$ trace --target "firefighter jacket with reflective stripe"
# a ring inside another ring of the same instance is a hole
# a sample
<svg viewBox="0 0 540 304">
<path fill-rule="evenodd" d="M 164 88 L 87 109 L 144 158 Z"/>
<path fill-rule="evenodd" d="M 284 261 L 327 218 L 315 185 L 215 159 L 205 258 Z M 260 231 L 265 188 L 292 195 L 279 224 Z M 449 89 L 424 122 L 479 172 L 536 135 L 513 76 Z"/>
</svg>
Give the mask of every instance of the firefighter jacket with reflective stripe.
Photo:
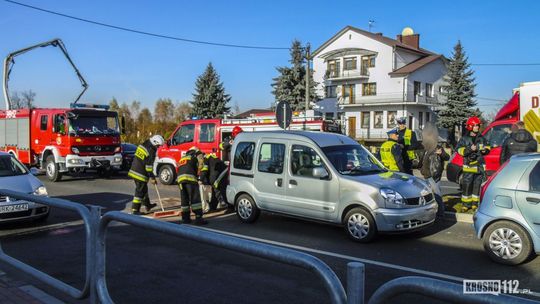
<svg viewBox="0 0 540 304">
<path fill-rule="evenodd" d="M 206 185 L 210 185 L 214 184 L 219 176 L 223 171 L 227 169 L 227 168 L 223 161 L 218 158 L 213 152 L 209 154 L 205 155 L 204 160 L 203 167 L 201 170 L 201 181 Z"/>
<path fill-rule="evenodd" d="M 381 146 L 380 152 L 381 160 L 385 167 L 392 171 L 399 171 L 404 172 L 402 153 L 400 145 L 396 141 L 388 140 Z"/>
<path fill-rule="evenodd" d="M 476 136 L 472 136 L 470 131 L 470 133 L 462 137 L 459 142 L 457 146 L 457 151 L 463 158 L 463 173 L 473 173 L 480 174 L 485 172 L 485 162 L 483 156 L 488 154 L 491 148 L 489 143 L 479 132 Z M 471 146 L 476 144 L 477 148 L 477 151 L 472 151 Z"/>
<path fill-rule="evenodd" d="M 198 160 L 196 156 L 186 155 L 181 158 L 179 162 L 177 182 L 178 184 L 183 183 L 198 183 Z"/>
<path fill-rule="evenodd" d="M 231 142 L 233 138 L 227 137 L 224 141 L 219 144 L 219 147 L 221 151 L 222 159 L 224 161 L 230 161 L 230 154 L 232 146 Z"/>
<path fill-rule="evenodd" d="M 402 130 L 398 130 L 398 143 L 402 145 L 404 148 L 402 149 L 403 157 L 408 157 L 408 159 L 412 161 L 413 160 L 417 158 L 415 149 L 416 150 L 418 149 L 419 145 L 415 132 L 407 128 L 406 128 Z"/>
<path fill-rule="evenodd" d="M 130 172 L 129 170 L 128 175 L 132 178 L 143 182 L 147 182 L 149 178 L 154 177 L 153 170 L 153 166 L 157 151 L 157 149 L 148 139 L 145 142 L 137 147 L 131 167 Z"/>
</svg>

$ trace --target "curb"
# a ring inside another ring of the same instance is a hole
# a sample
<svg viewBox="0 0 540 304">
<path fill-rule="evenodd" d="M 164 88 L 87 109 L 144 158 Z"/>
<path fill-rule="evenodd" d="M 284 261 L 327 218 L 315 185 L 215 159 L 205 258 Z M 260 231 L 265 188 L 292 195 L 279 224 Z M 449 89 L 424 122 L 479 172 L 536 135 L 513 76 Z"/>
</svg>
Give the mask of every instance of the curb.
<svg viewBox="0 0 540 304">
<path fill-rule="evenodd" d="M 445 211 L 445 215 L 444 217 L 446 220 L 458 222 L 468 223 L 472 224 L 473 222 L 473 215 L 471 214 L 462 213 L 458 213 L 447 211 Z"/>
</svg>

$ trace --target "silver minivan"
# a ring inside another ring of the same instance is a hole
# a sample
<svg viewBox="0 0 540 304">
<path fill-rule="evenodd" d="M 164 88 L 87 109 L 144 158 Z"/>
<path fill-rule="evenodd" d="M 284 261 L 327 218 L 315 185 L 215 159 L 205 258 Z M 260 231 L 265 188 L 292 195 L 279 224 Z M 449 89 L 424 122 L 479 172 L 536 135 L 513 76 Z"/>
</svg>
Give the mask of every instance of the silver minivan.
<svg viewBox="0 0 540 304">
<path fill-rule="evenodd" d="M 329 223 L 343 225 L 348 236 L 357 242 L 369 242 L 380 232 L 406 232 L 423 228 L 435 221 L 437 206 L 429 186 L 422 180 L 410 175 L 388 171 L 370 152 L 351 138 L 341 135 L 329 133 L 297 131 L 277 131 L 275 132 L 242 132 L 235 138 L 231 153 L 232 159 L 230 167 L 230 184 L 227 188 L 227 197 L 229 202 L 234 202 L 238 217 L 243 222 L 251 223 L 257 219 L 261 210 L 276 213 Z"/>
</svg>

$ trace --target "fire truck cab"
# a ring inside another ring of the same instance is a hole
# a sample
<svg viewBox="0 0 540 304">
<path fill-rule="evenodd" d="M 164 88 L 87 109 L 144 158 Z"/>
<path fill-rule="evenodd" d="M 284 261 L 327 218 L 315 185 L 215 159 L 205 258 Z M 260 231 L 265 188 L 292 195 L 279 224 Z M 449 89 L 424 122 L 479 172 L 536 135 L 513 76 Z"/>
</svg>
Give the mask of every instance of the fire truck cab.
<svg viewBox="0 0 540 304">
<path fill-rule="evenodd" d="M 115 169 L 119 169 L 122 163 L 120 143 L 120 129 L 117 112 L 108 111 L 108 106 L 101 106 L 78 104 L 71 108 L 27 109 L 0 111 L 0 150 L 13 154 L 23 163 L 28 166 L 34 166 L 44 170 L 51 181 L 57 181 L 61 179 L 63 173 L 72 172 L 81 172 L 88 168 L 96 169 L 100 175 L 107 176 Z"/>
<path fill-rule="evenodd" d="M 175 181 L 176 174 L 179 160 L 186 152 L 190 147 L 195 146 L 200 149 L 203 153 L 215 153 L 218 157 L 223 158 L 219 145 L 230 137 L 234 127 L 239 126 L 245 131 L 249 132 L 256 131 L 262 131 L 281 130 L 277 122 L 274 114 L 271 112 L 263 116 L 256 116 L 251 118 L 235 119 L 200 119 L 188 120 L 180 123 L 167 141 L 166 144 L 158 149 L 156 160 L 154 164 L 154 172 L 159 179 L 161 183 L 169 185 Z M 289 128 L 291 130 L 325 131 L 328 132 L 339 132 L 340 128 L 338 124 L 331 121 L 327 121 L 320 117 L 306 117 L 297 114 L 293 118 Z"/>
</svg>

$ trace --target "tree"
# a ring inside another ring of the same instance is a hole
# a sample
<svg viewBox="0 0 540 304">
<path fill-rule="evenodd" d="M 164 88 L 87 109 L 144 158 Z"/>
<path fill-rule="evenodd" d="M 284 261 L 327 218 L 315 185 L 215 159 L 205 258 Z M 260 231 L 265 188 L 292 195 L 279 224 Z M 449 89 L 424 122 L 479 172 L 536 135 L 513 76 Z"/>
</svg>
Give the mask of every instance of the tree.
<svg viewBox="0 0 540 304">
<path fill-rule="evenodd" d="M 18 92 L 16 91 L 11 94 L 10 99 L 10 105 L 11 109 L 33 108 L 34 106 L 34 102 L 36 94 L 36 93 L 31 90 L 27 90 L 27 91 Z"/>
<path fill-rule="evenodd" d="M 154 113 L 154 122 L 160 124 L 167 124 L 174 123 L 174 105 L 171 99 L 158 99 L 155 104 Z"/>
<path fill-rule="evenodd" d="M 137 131 L 139 131 L 138 136 L 139 134 L 141 138 L 142 136 L 142 141 L 143 141 L 152 134 L 153 129 L 154 131 L 153 124 L 153 118 L 151 113 L 149 109 L 145 107 L 140 112 L 137 118 L 137 123 L 138 127 Z"/>
<path fill-rule="evenodd" d="M 279 73 L 279 76 L 273 79 L 272 87 L 276 102 L 283 101 L 287 101 L 290 105 L 292 109 L 296 111 L 305 109 L 306 82 L 305 80 L 306 76 L 305 61 L 306 53 L 305 48 L 302 47 L 300 41 L 294 39 L 290 50 L 291 60 L 290 58 L 291 67 L 278 67 L 276 68 Z M 317 102 L 320 98 L 316 92 L 315 88 L 317 84 L 314 81 L 311 72 L 309 81 L 310 87 L 310 101 Z"/>
<path fill-rule="evenodd" d="M 448 129 L 449 133 L 449 140 L 452 144 L 457 142 L 456 133 L 458 138 L 461 133 L 461 127 L 470 116 L 481 114 L 476 106 L 475 95 L 475 78 L 473 77 L 474 71 L 470 69 L 468 58 L 459 40 L 454 48 L 453 54 L 449 64 L 447 74 L 444 78 L 446 84 L 442 93 L 446 100 L 442 106 L 437 112 L 439 117 L 438 122 L 438 126 Z"/>
<path fill-rule="evenodd" d="M 216 71 L 211 63 L 209 63 L 204 73 L 197 78 L 196 83 L 196 91 L 193 95 L 194 99 L 191 103 L 192 105 L 192 114 L 198 117 L 214 118 L 218 117 L 222 117 L 230 111 L 230 109 L 227 105 L 231 98 L 230 95 L 226 94 L 223 85 L 220 81 L 220 78 Z"/>
<path fill-rule="evenodd" d="M 175 123 L 179 123 L 182 122 L 187 119 L 192 111 L 192 110 L 191 106 L 189 102 L 181 102 L 176 105 L 174 113 L 174 119 Z"/>
</svg>

